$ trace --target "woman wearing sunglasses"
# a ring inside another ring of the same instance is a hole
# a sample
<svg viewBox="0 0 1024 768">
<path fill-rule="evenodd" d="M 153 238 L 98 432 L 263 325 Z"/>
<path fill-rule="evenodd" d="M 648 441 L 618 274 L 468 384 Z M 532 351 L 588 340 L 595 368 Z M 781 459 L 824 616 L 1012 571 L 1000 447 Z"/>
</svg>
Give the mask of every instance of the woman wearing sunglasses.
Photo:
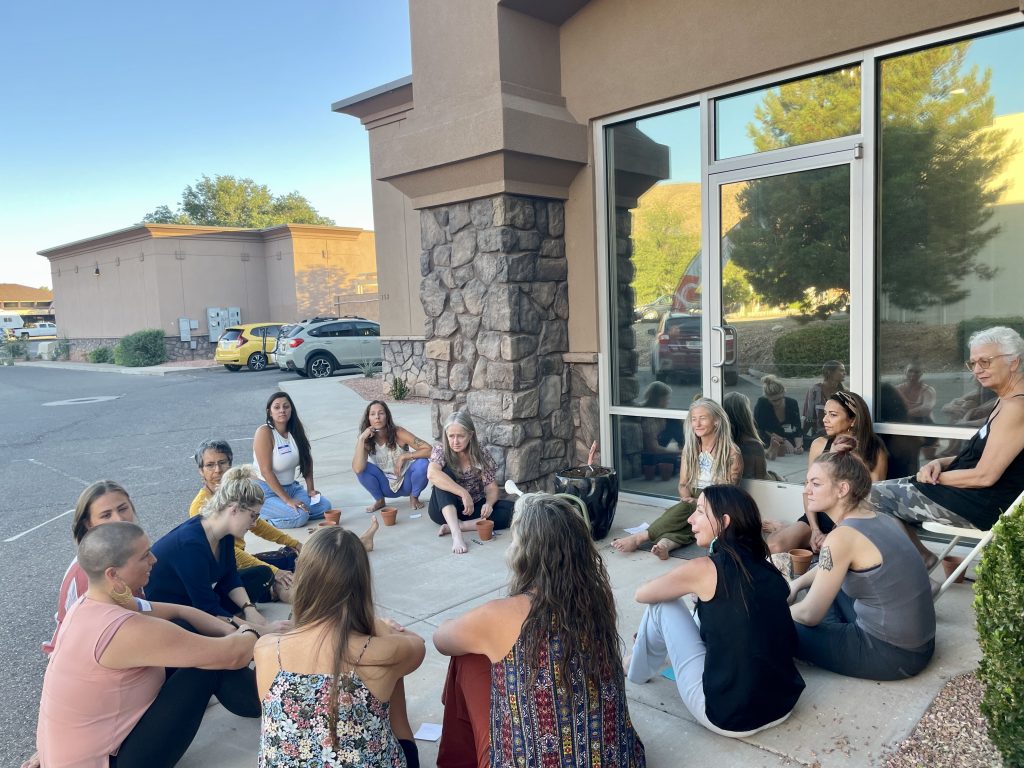
<svg viewBox="0 0 1024 768">
<path fill-rule="evenodd" d="M 918 540 L 914 528 L 928 520 L 956 526 L 989 530 L 1024 488 L 1024 352 L 1024 340 L 1014 329 L 998 326 L 977 332 L 969 338 L 970 355 L 965 364 L 980 385 L 994 393 L 998 399 L 986 421 L 956 456 L 930 460 L 913 476 L 874 484 L 868 502 L 876 511 L 891 515 L 900 520 L 927 564 L 933 565 L 936 557 Z"/>
<path fill-rule="evenodd" d="M 830 451 L 835 440 L 841 435 L 856 438 L 857 446 L 855 452 L 864 462 L 869 469 L 872 481 L 881 481 L 887 476 L 888 455 L 884 444 L 874 431 L 867 403 L 859 395 L 846 391 L 836 391 L 824 404 L 823 418 L 825 434 L 813 440 L 808 453 L 808 467 L 812 466 L 819 456 Z M 795 548 L 809 548 L 817 552 L 828 533 L 834 528 L 834 524 L 827 514 L 817 514 L 807 509 L 805 502 L 805 513 L 794 523 L 772 534 L 767 541 L 771 553 L 786 552 Z"/>
</svg>

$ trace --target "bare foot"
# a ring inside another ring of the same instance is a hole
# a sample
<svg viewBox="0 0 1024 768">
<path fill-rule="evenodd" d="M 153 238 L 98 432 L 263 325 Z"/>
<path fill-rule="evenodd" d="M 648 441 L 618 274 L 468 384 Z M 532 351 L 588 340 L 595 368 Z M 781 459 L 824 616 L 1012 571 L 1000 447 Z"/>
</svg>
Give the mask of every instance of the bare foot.
<svg viewBox="0 0 1024 768">
<path fill-rule="evenodd" d="M 443 537 L 448 535 L 451 533 L 450 528 L 448 524 L 442 524 L 438 530 L 438 537 Z"/>
<path fill-rule="evenodd" d="M 373 505 L 369 506 L 365 508 L 365 512 L 372 513 L 381 509 L 385 506 L 385 501 L 382 497 L 382 499 L 376 500 Z"/>
<path fill-rule="evenodd" d="M 651 549 L 652 554 L 656 555 L 660 560 L 664 561 L 669 558 L 671 550 L 675 548 L 675 543 L 668 539 L 660 539 Z"/>
<path fill-rule="evenodd" d="M 379 527 L 379 523 L 375 515 L 370 525 L 366 531 L 359 537 L 367 552 L 372 552 L 374 547 L 374 537 Z"/>
<path fill-rule="evenodd" d="M 639 545 L 638 537 L 635 534 L 630 536 L 613 540 L 611 546 L 621 553 L 628 553 L 636 551 Z"/>
<path fill-rule="evenodd" d="M 412 509 L 416 510 L 424 508 L 424 504 L 417 496 L 410 496 L 410 502 Z"/>
<path fill-rule="evenodd" d="M 467 553 L 468 549 L 460 533 L 459 535 L 453 537 L 453 541 L 452 552 L 455 554 L 462 554 Z"/>
</svg>

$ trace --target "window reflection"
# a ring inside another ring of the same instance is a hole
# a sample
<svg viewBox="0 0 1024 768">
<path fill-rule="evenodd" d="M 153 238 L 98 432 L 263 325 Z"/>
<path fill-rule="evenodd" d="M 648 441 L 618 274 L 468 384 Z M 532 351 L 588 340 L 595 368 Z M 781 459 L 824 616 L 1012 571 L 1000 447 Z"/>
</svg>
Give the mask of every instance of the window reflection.
<svg viewBox="0 0 1024 768">
<path fill-rule="evenodd" d="M 678 479 L 683 441 L 683 419 L 616 416 L 613 420 L 613 434 L 616 440 L 617 465 L 623 490 L 678 499 Z"/>
</svg>

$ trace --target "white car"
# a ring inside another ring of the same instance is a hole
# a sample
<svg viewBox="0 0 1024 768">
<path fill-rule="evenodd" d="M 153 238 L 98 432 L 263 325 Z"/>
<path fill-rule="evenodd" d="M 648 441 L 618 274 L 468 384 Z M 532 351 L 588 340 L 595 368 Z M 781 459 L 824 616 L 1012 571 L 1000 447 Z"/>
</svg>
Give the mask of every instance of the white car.
<svg viewBox="0 0 1024 768">
<path fill-rule="evenodd" d="M 379 324 L 366 318 L 346 316 L 342 317 L 320 317 L 302 321 L 292 327 L 280 337 L 276 353 L 278 368 L 294 371 L 300 375 L 315 378 L 329 377 L 339 368 L 353 368 L 370 365 L 379 370 L 382 362 Z"/>
</svg>

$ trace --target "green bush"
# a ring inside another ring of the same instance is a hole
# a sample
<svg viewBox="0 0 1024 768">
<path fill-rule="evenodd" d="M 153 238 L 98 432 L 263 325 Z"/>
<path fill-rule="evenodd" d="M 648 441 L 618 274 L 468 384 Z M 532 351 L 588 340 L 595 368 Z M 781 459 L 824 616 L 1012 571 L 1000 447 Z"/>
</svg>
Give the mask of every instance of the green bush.
<svg viewBox="0 0 1024 768">
<path fill-rule="evenodd" d="M 982 657 L 978 674 L 985 687 L 981 710 L 988 722 L 988 736 L 1002 754 L 1006 766 L 1024 766 L 1024 504 L 1009 516 L 1003 516 L 994 528 L 994 537 L 984 552 L 978 566 L 974 600 L 979 641 Z"/>
<path fill-rule="evenodd" d="M 28 352 L 28 343 L 20 338 L 8 338 L 4 340 L 4 345 L 11 357 L 15 359 L 20 358 L 27 358 Z"/>
<path fill-rule="evenodd" d="M 823 363 L 830 360 L 837 360 L 849 367 L 849 324 L 840 322 L 816 322 L 780 336 L 774 343 L 774 361 L 778 369 L 778 375 L 785 377 L 795 377 L 812 378 L 820 375 Z"/>
<path fill-rule="evenodd" d="M 397 377 L 392 380 L 392 383 L 390 389 L 390 396 L 395 400 L 404 400 L 409 394 L 409 389 L 408 385 L 404 379 Z"/>
<path fill-rule="evenodd" d="M 1005 317 L 976 317 L 963 320 L 957 324 L 957 337 L 960 353 L 966 355 L 968 351 L 968 341 L 971 335 L 978 331 L 997 326 L 1006 326 L 1024 335 L 1024 317 L 1018 316 L 1009 316 Z"/>
<path fill-rule="evenodd" d="M 90 363 L 112 363 L 114 359 L 113 351 L 109 347 L 101 346 L 88 353 L 87 357 Z"/>
<path fill-rule="evenodd" d="M 138 367 L 156 365 L 165 361 L 167 357 L 163 331 L 158 329 L 150 329 L 137 332 L 122 338 L 114 348 L 114 362 L 119 365 L 130 367 Z"/>
<path fill-rule="evenodd" d="M 59 360 L 70 360 L 71 342 L 66 336 L 60 338 L 55 344 L 53 350 L 54 359 Z"/>
</svg>

